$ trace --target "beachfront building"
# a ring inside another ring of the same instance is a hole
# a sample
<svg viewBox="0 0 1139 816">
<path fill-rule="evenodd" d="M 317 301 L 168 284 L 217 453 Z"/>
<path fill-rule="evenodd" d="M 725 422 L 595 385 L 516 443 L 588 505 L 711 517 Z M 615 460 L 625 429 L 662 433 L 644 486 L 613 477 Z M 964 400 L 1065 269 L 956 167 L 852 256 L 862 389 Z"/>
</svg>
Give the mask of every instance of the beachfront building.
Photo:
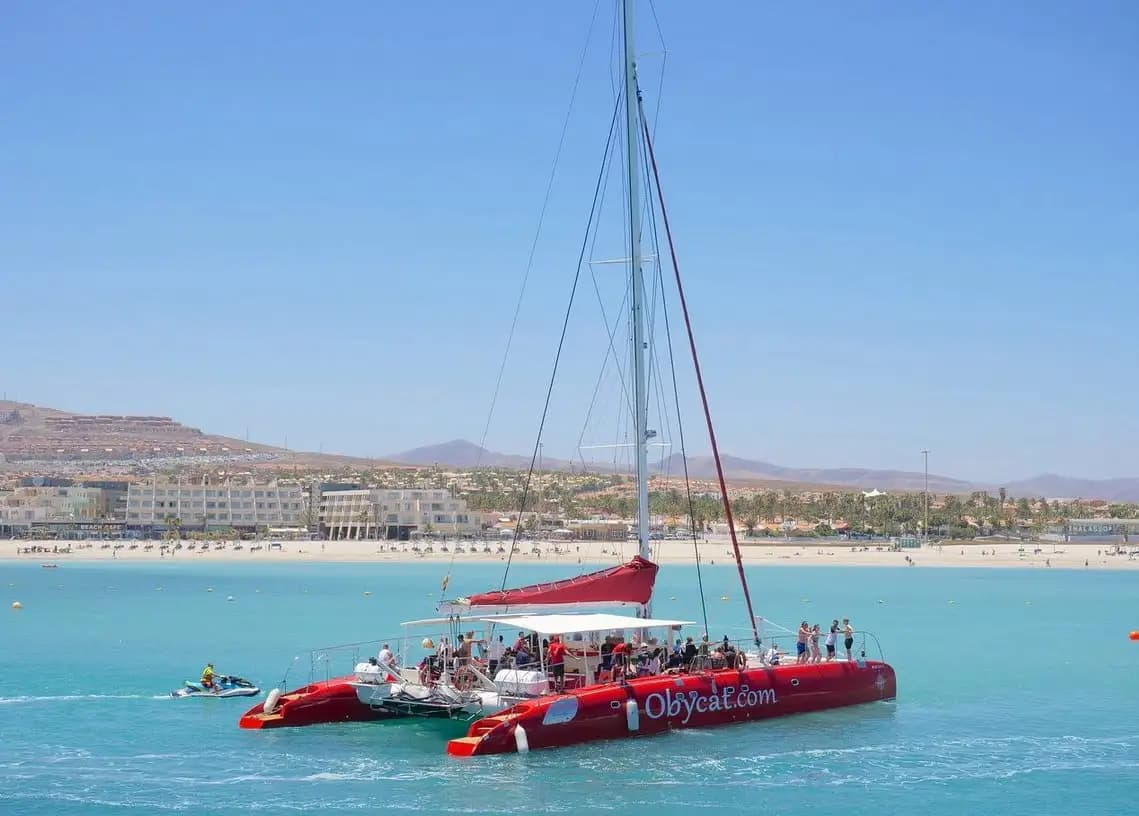
<svg viewBox="0 0 1139 816">
<path fill-rule="evenodd" d="M 101 488 L 69 486 L 65 487 L 20 486 L 4 495 L 0 502 L 0 519 L 13 524 L 39 522 L 104 519 L 110 515 L 107 495 Z"/>
<path fill-rule="evenodd" d="M 115 490 L 83 485 L 37 484 L 20 484 L 11 491 L 0 492 L 0 535 L 26 536 L 39 535 L 46 538 L 63 537 L 76 538 L 83 532 L 93 537 L 112 534 L 116 531 L 115 514 L 118 494 Z"/>
<path fill-rule="evenodd" d="M 438 534 L 454 536 L 477 535 L 481 529 L 481 516 L 469 511 L 464 500 L 455 498 L 445 489 L 377 489 L 322 490 L 320 494 L 319 517 L 321 536 L 330 539 L 374 539 L 407 540 L 414 534 Z"/>
<path fill-rule="evenodd" d="M 206 484 L 154 479 L 147 482 L 131 484 L 128 492 L 125 523 L 129 529 L 151 532 L 171 529 L 190 530 L 229 530 L 252 532 L 268 528 L 293 528 L 303 525 L 305 520 L 305 506 L 300 485 L 271 482 L 266 484 L 227 481 L 220 484 Z"/>
</svg>

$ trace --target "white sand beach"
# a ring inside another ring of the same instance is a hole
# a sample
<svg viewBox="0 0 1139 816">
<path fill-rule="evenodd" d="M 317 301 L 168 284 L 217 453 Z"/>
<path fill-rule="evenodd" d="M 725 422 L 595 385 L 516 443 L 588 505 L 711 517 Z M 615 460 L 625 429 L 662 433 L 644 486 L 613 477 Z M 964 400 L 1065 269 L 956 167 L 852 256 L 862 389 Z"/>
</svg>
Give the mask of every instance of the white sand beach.
<svg viewBox="0 0 1139 816">
<path fill-rule="evenodd" d="M 0 558 L 60 565 L 76 561 L 138 561 L 312 563 L 363 562 L 373 563 L 462 562 L 504 562 L 510 542 L 458 541 L 463 551 L 455 552 L 456 542 L 434 543 L 429 553 L 425 543 L 347 540 L 331 541 L 257 541 L 201 542 L 182 541 L 182 550 L 170 549 L 170 542 L 146 541 L 0 541 Z M 740 544 L 745 564 L 776 566 L 964 567 L 1139 570 L 1139 556 L 1115 555 L 1111 543 L 1021 543 L 1013 541 L 958 542 L 896 552 L 874 544 L 858 546 L 812 540 L 802 544 L 744 539 Z M 523 542 L 514 556 L 514 563 L 605 565 L 628 560 L 636 551 L 636 542 Z M 691 540 L 653 541 L 655 560 L 661 564 L 694 564 L 694 550 Z M 701 562 L 716 565 L 732 563 L 731 543 L 725 538 L 710 538 L 699 543 Z"/>
</svg>

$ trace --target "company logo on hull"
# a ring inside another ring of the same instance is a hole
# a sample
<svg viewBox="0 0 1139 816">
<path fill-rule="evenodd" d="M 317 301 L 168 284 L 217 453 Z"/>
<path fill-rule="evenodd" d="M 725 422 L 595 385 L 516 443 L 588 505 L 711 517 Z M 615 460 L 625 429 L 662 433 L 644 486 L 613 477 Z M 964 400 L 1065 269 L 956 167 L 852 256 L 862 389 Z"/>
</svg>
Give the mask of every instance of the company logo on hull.
<svg viewBox="0 0 1139 816">
<path fill-rule="evenodd" d="M 732 686 L 726 686 L 717 694 L 702 694 L 696 691 L 674 693 L 670 690 L 649 694 L 645 699 L 643 707 L 646 716 L 654 720 L 663 718 L 674 719 L 679 718 L 680 724 L 687 725 L 694 715 L 740 709 L 749 709 L 777 703 L 776 691 L 771 688 L 753 690 L 746 684 L 737 689 Z"/>
</svg>

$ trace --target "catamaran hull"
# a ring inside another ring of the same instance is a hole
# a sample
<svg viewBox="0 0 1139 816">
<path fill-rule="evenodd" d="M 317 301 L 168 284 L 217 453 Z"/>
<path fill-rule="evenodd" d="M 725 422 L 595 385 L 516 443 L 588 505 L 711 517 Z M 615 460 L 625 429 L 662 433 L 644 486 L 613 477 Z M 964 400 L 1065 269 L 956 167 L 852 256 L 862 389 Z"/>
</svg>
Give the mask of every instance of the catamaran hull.
<svg viewBox="0 0 1139 816">
<path fill-rule="evenodd" d="M 675 729 L 712 727 L 895 699 L 896 676 L 890 665 L 876 661 L 838 661 L 830 663 L 713 671 L 687 675 L 663 675 L 588 687 L 569 694 L 551 695 L 518 704 L 497 715 L 474 722 L 465 737 L 449 741 L 447 751 L 453 756 L 472 756 L 568 746 L 593 741 L 656 734 Z"/>
<path fill-rule="evenodd" d="M 240 728 L 257 729 L 306 726 L 331 723 L 360 722 L 388 719 L 396 715 L 381 708 L 374 708 L 360 701 L 353 683 L 357 680 L 354 674 L 316 683 L 280 695 L 270 712 L 265 712 L 265 702 L 259 703 L 244 714 L 239 721 Z"/>
</svg>

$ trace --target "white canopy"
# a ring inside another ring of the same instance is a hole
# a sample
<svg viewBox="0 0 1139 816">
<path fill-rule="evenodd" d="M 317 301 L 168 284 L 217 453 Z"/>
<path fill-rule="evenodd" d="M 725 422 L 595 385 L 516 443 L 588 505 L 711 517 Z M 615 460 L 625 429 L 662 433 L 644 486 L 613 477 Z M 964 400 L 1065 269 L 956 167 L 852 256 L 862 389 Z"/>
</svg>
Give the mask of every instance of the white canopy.
<svg viewBox="0 0 1139 816">
<path fill-rule="evenodd" d="M 604 613 L 593 614 L 565 614 L 500 616 L 493 618 L 496 624 L 528 630 L 544 635 L 576 633 L 589 633 L 621 629 L 676 627 L 694 624 L 690 621 L 641 618 Z"/>
</svg>

